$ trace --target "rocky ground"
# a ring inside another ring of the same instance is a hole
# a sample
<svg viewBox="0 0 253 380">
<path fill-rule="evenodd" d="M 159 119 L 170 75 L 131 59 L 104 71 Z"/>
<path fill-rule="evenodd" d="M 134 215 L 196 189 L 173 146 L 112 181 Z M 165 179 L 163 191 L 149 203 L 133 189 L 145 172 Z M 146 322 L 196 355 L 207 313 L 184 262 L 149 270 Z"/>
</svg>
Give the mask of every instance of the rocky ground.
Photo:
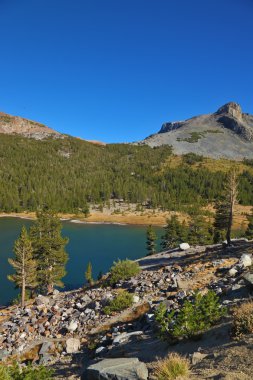
<svg viewBox="0 0 253 380">
<path fill-rule="evenodd" d="M 201 340 L 192 342 L 181 342 L 176 345 L 170 346 L 158 338 L 154 320 L 154 312 L 160 302 L 165 302 L 170 310 L 179 308 L 185 298 L 189 296 L 196 290 L 203 292 L 212 289 L 221 296 L 222 303 L 230 307 L 250 298 L 253 281 L 250 267 L 252 263 L 253 243 L 242 240 L 233 243 L 233 247 L 224 248 L 220 245 L 191 248 L 185 251 L 173 250 L 139 260 L 142 270 L 139 275 L 127 281 L 120 281 L 114 289 L 98 284 L 92 288 L 60 293 L 56 291 L 49 297 L 39 296 L 24 309 L 15 306 L 0 311 L 0 359 L 8 362 L 14 358 L 24 362 L 30 360 L 54 367 L 56 379 L 79 379 L 88 366 L 96 365 L 112 368 L 112 362 L 103 362 L 102 360 L 118 359 L 117 367 L 126 365 L 127 369 L 136 367 L 141 372 L 140 379 L 147 379 L 147 370 L 152 380 L 152 364 L 157 357 L 161 358 L 174 351 L 188 356 L 192 363 L 192 379 L 250 379 L 253 372 L 252 354 L 253 336 L 248 336 L 238 342 L 231 337 L 231 317 L 226 317 L 221 324 L 205 334 Z M 121 287 L 135 294 L 133 307 L 113 316 L 104 315 L 103 308 L 117 293 Z M 100 378 L 86 374 L 81 378 L 86 379 Z M 123 363 L 121 358 L 128 358 L 130 362 Z M 135 378 L 130 376 L 125 379 Z"/>
</svg>

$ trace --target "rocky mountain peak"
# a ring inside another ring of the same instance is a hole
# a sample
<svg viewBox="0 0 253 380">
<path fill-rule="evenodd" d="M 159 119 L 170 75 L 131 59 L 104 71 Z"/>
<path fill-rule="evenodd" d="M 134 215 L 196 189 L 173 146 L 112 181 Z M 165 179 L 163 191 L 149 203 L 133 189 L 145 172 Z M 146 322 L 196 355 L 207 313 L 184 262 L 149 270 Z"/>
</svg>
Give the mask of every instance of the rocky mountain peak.
<svg viewBox="0 0 253 380">
<path fill-rule="evenodd" d="M 229 102 L 218 109 L 216 113 L 218 115 L 227 114 L 237 119 L 241 119 L 242 117 L 242 111 L 241 106 L 237 103 L 233 102 Z"/>
</svg>

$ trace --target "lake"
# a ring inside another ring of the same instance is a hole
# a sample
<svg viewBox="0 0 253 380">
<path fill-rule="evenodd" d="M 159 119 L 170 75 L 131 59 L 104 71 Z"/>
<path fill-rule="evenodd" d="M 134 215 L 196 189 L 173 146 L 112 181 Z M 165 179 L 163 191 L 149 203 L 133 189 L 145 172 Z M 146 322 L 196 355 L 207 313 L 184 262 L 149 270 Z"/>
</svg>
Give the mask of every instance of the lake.
<svg viewBox="0 0 253 380">
<path fill-rule="evenodd" d="M 105 225 L 73 223 L 63 221 L 63 235 L 69 237 L 69 243 L 66 249 L 69 254 L 69 260 L 67 264 L 67 274 L 63 280 L 65 285 L 65 289 L 73 289 L 82 286 L 85 282 L 84 274 L 88 262 L 91 261 L 93 268 L 93 275 L 95 279 L 101 270 L 104 273 L 108 271 L 114 261 L 118 259 L 136 259 L 142 257 L 146 254 L 146 226 L 137 226 Z M 22 224 L 29 228 L 33 221 L 16 218 L 0 218 L 0 276 L 1 280 L 0 295 L 0 305 L 6 305 L 18 294 L 18 290 L 15 289 L 14 284 L 7 279 L 7 274 L 12 273 L 12 268 L 8 262 L 8 258 L 14 256 L 12 251 L 14 242 L 19 236 Z M 162 228 L 155 228 L 157 236 L 161 236 Z"/>
</svg>

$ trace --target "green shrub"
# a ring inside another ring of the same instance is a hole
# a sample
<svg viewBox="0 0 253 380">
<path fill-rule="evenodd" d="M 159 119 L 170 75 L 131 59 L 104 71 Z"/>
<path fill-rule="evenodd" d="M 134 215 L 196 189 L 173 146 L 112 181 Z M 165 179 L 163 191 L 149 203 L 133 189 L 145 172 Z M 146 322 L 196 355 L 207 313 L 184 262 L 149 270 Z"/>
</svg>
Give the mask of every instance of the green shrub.
<svg viewBox="0 0 253 380">
<path fill-rule="evenodd" d="M 233 312 L 233 331 L 235 336 L 239 338 L 243 335 L 248 334 L 252 334 L 253 332 L 253 301 L 249 301 L 235 308 Z"/>
<path fill-rule="evenodd" d="M 110 270 L 109 284 L 112 286 L 116 284 L 119 280 L 125 280 L 129 279 L 133 276 L 137 275 L 140 271 L 140 267 L 138 263 L 127 259 L 125 260 L 117 260 L 119 261 L 113 263 L 113 265 Z"/>
<path fill-rule="evenodd" d="M 117 312 L 125 309 L 129 307 L 133 304 L 133 295 L 131 294 L 126 291 L 120 291 L 118 295 L 104 308 L 104 313 L 109 315 L 110 314 L 114 313 L 112 312 Z"/>
<path fill-rule="evenodd" d="M 17 364 L 10 366 L 6 366 L 2 364 L 1 366 L 0 364 L 0 380 L 52 380 L 53 378 L 53 371 L 46 368 L 42 366 L 33 367 L 33 366 L 22 367 L 22 368 L 17 365 L 19 364 Z"/>
<path fill-rule="evenodd" d="M 175 380 L 186 376 L 189 375 L 189 361 L 185 358 L 175 353 L 171 353 L 166 359 L 160 360 L 154 365 L 154 376 L 156 380 Z"/>
<path fill-rule="evenodd" d="M 174 339 L 183 338 L 191 338 L 200 336 L 205 331 L 218 321 L 225 313 L 225 308 L 220 306 L 219 299 L 217 295 L 213 291 L 209 291 L 207 294 L 202 296 L 200 293 L 196 293 L 191 301 L 185 300 L 182 307 L 178 311 L 174 310 L 168 313 L 166 307 L 162 302 L 159 306 L 155 314 L 155 318 L 159 326 L 162 337 L 165 337 Z"/>
</svg>

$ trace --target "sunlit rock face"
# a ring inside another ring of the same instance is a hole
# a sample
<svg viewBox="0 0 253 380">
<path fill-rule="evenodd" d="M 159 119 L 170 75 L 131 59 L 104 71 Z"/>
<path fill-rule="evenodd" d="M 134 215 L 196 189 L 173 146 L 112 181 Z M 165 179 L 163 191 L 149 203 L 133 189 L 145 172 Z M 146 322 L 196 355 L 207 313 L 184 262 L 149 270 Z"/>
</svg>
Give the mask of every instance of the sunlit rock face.
<svg viewBox="0 0 253 380">
<path fill-rule="evenodd" d="M 243 113 L 240 105 L 234 102 L 230 102 L 220 107 L 216 112 L 209 114 L 199 115 L 183 121 L 169 122 L 164 123 L 158 133 L 151 135 L 138 144 L 146 144 L 153 147 L 163 145 L 171 145 L 175 154 L 186 154 L 190 152 L 213 158 L 225 158 L 239 160 L 246 158 L 253 159 L 253 115 Z"/>
</svg>

